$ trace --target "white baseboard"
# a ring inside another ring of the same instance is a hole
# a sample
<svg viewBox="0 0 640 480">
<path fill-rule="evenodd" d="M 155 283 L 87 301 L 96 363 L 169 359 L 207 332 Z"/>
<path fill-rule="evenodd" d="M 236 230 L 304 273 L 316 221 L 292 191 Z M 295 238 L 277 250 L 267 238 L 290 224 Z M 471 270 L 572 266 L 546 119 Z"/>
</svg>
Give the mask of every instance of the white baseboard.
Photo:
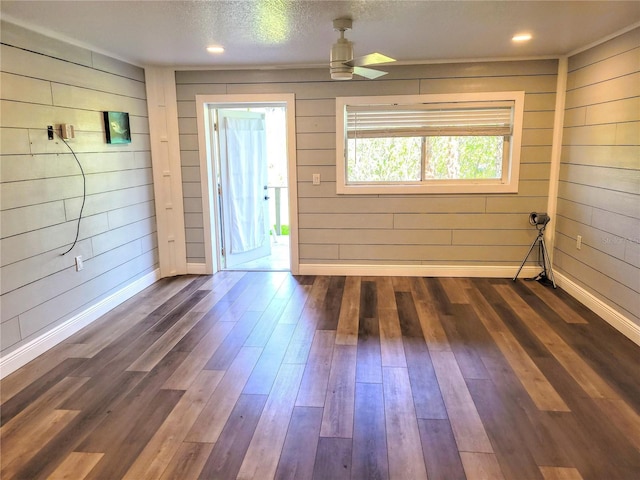
<svg viewBox="0 0 640 480">
<path fill-rule="evenodd" d="M 299 275 L 346 275 L 369 276 L 417 276 L 440 277 L 474 277 L 497 278 L 512 278 L 518 270 L 519 266 L 486 266 L 464 265 L 367 265 L 351 264 L 347 265 L 341 264 L 299 264 Z M 531 266 L 525 266 L 519 274 L 519 278 L 528 278 L 537 275 L 541 267 Z"/>
<path fill-rule="evenodd" d="M 554 275 L 557 285 L 579 301 L 602 318 L 613 327 L 635 343 L 640 346 L 640 327 L 628 318 L 600 299 L 595 296 L 579 285 L 562 274 L 554 272 Z"/>
<path fill-rule="evenodd" d="M 206 264 L 200 263 L 187 263 L 187 274 L 194 275 L 204 275 L 208 274 Z"/>
<path fill-rule="evenodd" d="M 0 360 L 0 379 L 10 374 L 61 342 L 99 318 L 106 313 L 157 281 L 160 277 L 160 272 L 156 269 L 125 287 L 43 334 L 4 356 Z"/>
</svg>

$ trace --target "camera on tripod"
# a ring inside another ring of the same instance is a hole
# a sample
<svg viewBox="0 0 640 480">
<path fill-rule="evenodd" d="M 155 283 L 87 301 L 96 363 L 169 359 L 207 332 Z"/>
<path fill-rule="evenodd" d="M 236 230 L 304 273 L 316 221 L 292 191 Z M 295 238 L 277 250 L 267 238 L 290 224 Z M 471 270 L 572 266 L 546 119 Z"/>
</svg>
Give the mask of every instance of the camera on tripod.
<svg viewBox="0 0 640 480">
<path fill-rule="evenodd" d="M 529 223 L 539 229 L 544 229 L 547 224 L 550 220 L 550 217 L 545 213 L 540 213 L 532 212 L 529 217 Z"/>
<path fill-rule="evenodd" d="M 555 280 L 554 280 L 552 268 L 548 252 L 544 240 L 544 231 L 546 226 L 551 220 L 549 216 L 545 213 L 540 213 L 532 212 L 529 216 L 529 223 L 537 228 L 538 233 L 536 238 L 531 245 L 528 252 L 513 279 L 514 283 L 515 282 L 529 256 L 536 246 L 538 246 L 538 264 L 542 267 L 542 271 L 536 276 L 527 280 L 534 280 L 546 285 L 551 285 L 556 288 Z"/>
</svg>

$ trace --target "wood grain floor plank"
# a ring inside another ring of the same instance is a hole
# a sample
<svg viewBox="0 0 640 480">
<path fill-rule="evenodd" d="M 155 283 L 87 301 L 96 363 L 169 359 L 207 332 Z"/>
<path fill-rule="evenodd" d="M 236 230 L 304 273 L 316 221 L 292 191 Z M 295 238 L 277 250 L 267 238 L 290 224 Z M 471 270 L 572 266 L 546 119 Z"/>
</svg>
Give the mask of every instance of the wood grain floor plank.
<svg viewBox="0 0 640 480">
<path fill-rule="evenodd" d="M 426 343 L 421 339 L 407 337 L 403 339 L 403 344 L 407 362 L 408 372 L 414 404 L 414 406 L 417 418 L 426 419 L 447 419 L 448 417 L 431 358 Z"/>
<path fill-rule="evenodd" d="M 295 276 L 286 272 L 221 272 L 212 276 L 187 276 L 164 279 L 134 297 L 0 383 L 4 423 L 0 427 L 0 474 L 3 480 L 46 478 L 51 475 L 74 478 L 127 479 L 264 478 L 327 479 L 412 478 L 504 478 L 508 480 L 562 478 L 637 480 L 640 469 L 640 376 L 637 366 L 639 348 L 566 293 L 499 278 L 452 279 L 392 277 Z M 132 365 L 146 369 L 126 372 Z"/>
<path fill-rule="evenodd" d="M 439 278 L 438 280 L 441 284 L 444 291 L 451 304 L 469 304 L 470 301 L 466 294 L 466 286 L 464 283 L 464 279 L 455 278 L 451 277 L 445 278 Z"/>
<path fill-rule="evenodd" d="M 437 378 L 459 451 L 482 453 L 493 453 L 493 449 L 471 396 L 468 390 L 464 379 L 453 354 L 449 352 L 434 352 L 431 356 Z"/>
<path fill-rule="evenodd" d="M 317 309 L 322 309 L 325 302 L 325 298 L 327 294 L 329 287 L 331 279 L 329 276 L 315 276 L 310 293 L 307 301 L 304 308 Z"/>
<path fill-rule="evenodd" d="M 327 394 L 327 388 L 332 361 L 336 335 L 336 331 L 316 330 L 296 400 L 296 406 L 305 407 L 324 407 Z"/>
<path fill-rule="evenodd" d="M 123 478 L 128 480 L 155 479 L 159 478 L 165 470 L 180 447 L 183 441 L 222 378 L 224 372 L 218 371 L 205 371 L 200 372 L 191 386 L 185 393 L 131 466 Z"/>
<path fill-rule="evenodd" d="M 237 479 L 253 479 L 257 480 L 274 477 L 295 403 L 295 397 L 290 393 L 298 390 L 302 377 L 304 369 L 302 365 L 294 364 L 283 364 L 280 368 L 272 389 L 268 397 L 243 461 Z"/>
<path fill-rule="evenodd" d="M 382 383 L 382 364 L 379 325 L 379 321 L 377 317 L 369 317 L 365 318 L 361 317 L 359 321 L 359 325 L 357 347 L 356 374 L 356 382 L 373 383 Z"/>
<path fill-rule="evenodd" d="M 65 377 L 39 397 L 35 399 L 24 409 L 19 414 L 15 416 L 8 422 L 3 424 L 0 428 L 0 440 L 3 449 L 7 448 L 7 444 L 5 440 L 13 438 L 25 433 L 25 431 L 33 425 L 43 424 L 43 418 L 50 414 L 52 410 L 56 409 L 71 396 L 89 379 L 84 377 Z M 4 449 L 2 454 L 7 453 Z"/>
<path fill-rule="evenodd" d="M 20 392 L 58 366 L 64 361 L 70 358 L 76 358 L 76 352 L 85 350 L 85 345 L 61 343 L 57 345 L 47 352 L 47 355 L 38 357 L 17 371 L 2 379 L 0 394 L 0 405 L 3 405 Z"/>
<path fill-rule="evenodd" d="M 322 409 L 313 407 L 294 407 L 289 426 L 276 472 L 274 478 L 278 480 L 312 480 L 322 418 Z"/>
<path fill-rule="evenodd" d="M 2 443 L 2 454 L 0 458 L 0 478 L 4 479 L 15 478 L 37 478 L 27 476 L 23 474 L 25 464 L 35 463 L 41 456 L 41 451 L 62 431 L 76 418 L 79 412 L 70 410 L 52 410 L 38 423 L 31 424 L 21 432 L 21 436 L 17 438 L 5 439 Z"/>
<path fill-rule="evenodd" d="M 183 442 L 159 480 L 194 480 L 198 479 L 200 473 L 215 444 L 207 443 L 197 443 Z"/>
<path fill-rule="evenodd" d="M 165 389 L 187 390 L 209 360 L 226 338 L 236 324 L 233 322 L 217 322 L 207 333 L 193 350 L 188 355 L 182 363 L 168 379 L 162 387 Z"/>
<path fill-rule="evenodd" d="M 377 294 L 377 306 L 379 310 L 385 310 L 390 309 L 397 310 L 397 306 L 395 300 L 395 292 L 392 277 L 383 276 L 385 277 L 376 277 L 375 281 Z"/>
<path fill-rule="evenodd" d="M 544 373 L 556 387 L 567 403 L 571 410 L 570 414 L 561 415 L 557 412 L 544 412 L 549 414 L 543 417 L 547 427 L 555 438 L 559 447 L 565 450 L 571 463 L 557 463 L 554 465 L 576 467 L 585 478 L 601 478 L 634 479 L 640 471 L 640 452 L 634 445 L 634 436 L 628 437 L 616 427 L 615 423 L 600 409 L 598 402 L 602 399 L 594 399 L 588 396 L 572 376 L 554 359 L 542 359 L 538 361 Z M 625 415 L 622 411 L 618 415 Z"/>
<path fill-rule="evenodd" d="M 402 335 L 397 309 L 379 309 L 378 313 L 380 333 L 381 363 L 383 367 L 406 367 L 406 360 L 403 346 Z"/>
<path fill-rule="evenodd" d="M 410 478 L 416 480 L 427 479 L 427 474 L 423 456 L 417 420 L 413 406 L 411 388 L 407 368 L 389 367 L 383 367 L 383 378 L 385 421 L 387 440 L 389 471 L 390 479 Z"/>
<path fill-rule="evenodd" d="M 278 323 L 282 313 L 286 305 L 286 300 L 282 299 L 274 299 L 267 307 L 262 314 L 256 326 L 244 343 L 245 346 L 251 346 L 264 347 L 271 336 Z"/>
<path fill-rule="evenodd" d="M 411 289 L 411 285 L 409 277 L 402 276 L 402 277 L 393 276 L 391 277 L 393 288 L 395 292 L 410 292 Z"/>
<path fill-rule="evenodd" d="M 232 314 L 230 310 L 232 305 L 229 301 L 221 301 L 217 303 L 207 312 L 203 316 L 183 338 L 174 346 L 173 350 L 192 352 L 213 327 L 218 323 L 232 323 L 234 326 L 238 321 Z"/>
<path fill-rule="evenodd" d="M 129 371 L 151 371 L 173 348 L 193 327 L 203 316 L 203 312 L 187 312 L 182 319 L 178 321 L 171 327 L 126 369 Z"/>
<path fill-rule="evenodd" d="M 223 429 L 244 387 L 246 382 L 259 358 L 263 349 L 256 347 L 242 347 L 215 390 L 185 439 L 188 442 L 194 442 L 215 443 Z"/>
<path fill-rule="evenodd" d="M 489 373 L 500 402 L 497 408 L 498 421 L 509 421 L 509 432 L 499 432 L 500 435 L 516 435 L 522 442 L 517 450 L 529 451 L 534 458 L 537 465 L 548 465 L 573 466 L 574 464 L 570 457 L 563 448 L 557 437 L 545 427 L 545 411 L 538 409 L 512 369 L 505 360 L 497 357 L 483 357 L 483 361 Z M 491 417 L 495 414 L 489 414 L 486 425 L 493 425 Z M 506 453 L 514 453 L 510 448 Z"/>
<path fill-rule="evenodd" d="M 572 324 L 588 324 L 588 321 L 565 303 L 555 292 L 537 282 L 523 282 L 520 283 L 530 290 L 542 300 L 566 322 Z"/>
<path fill-rule="evenodd" d="M 606 382 L 598 376 L 582 358 L 525 302 L 507 285 L 496 285 L 496 289 L 505 300 L 518 314 L 545 345 L 552 354 L 581 386 L 591 398 L 617 398 L 616 394 Z"/>
<path fill-rule="evenodd" d="M 75 451 L 86 452 L 106 452 L 115 445 L 121 443 L 129 434 L 139 418 L 146 415 L 146 408 L 162 394 L 161 388 L 164 383 L 186 356 L 186 352 L 174 352 L 163 359 L 151 373 L 147 375 L 137 384 L 130 391 L 118 404 L 114 404 L 107 412 L 103 419 L 76 448 Z M 166 404 L 172 401 L 173 397 L 165 399 L 160 400 L 160 408 L 166 408 Z M 183 391 L 175 391 L 178 396 L 182 395 Z"/>
<path fill-rule="evenodd" d="M 445 419 L 418 419 L 418 424 L 424 457 L 429 480 L 466 480 L 466 477 L 451 427 L 449 421 Z"/>
<path fill-rule="evenodd" d="M 308 358 L 317 326 L 319 315 L 316 309 L 305 307 L 297 324 L 286 352 L 282 363 L 298 363 L 305 364 Z"/>
<path fill-rule="evenodd" d="M 73 358 L 69 358 L 64 360 L 55 367 L 40 377 L 4 403 L 0 411 L 0 424 L 4 425 L 29 406 L 34 398 L 41 396 L 63 379 L 71 374 L 86 361 L 85 359 Z"/>
<path fill-rule="evenodd" d="M 329 283 L 322 307 L 318 310 L 319 316 L 317 328 L 323 330 L 337 330 L 345 283 L 345 277 L 341 276 L 337 277 L 330 277 Z"/>
<path fill-rule="evenodd" d="M 451 347 L 445 331 L 440 321 L 438 312 L 435 306 L 435 303 L 422 278 L 413 278 L 411 284 L 412 288 L 411 292 L 414 300 L 414 304 L 416 309 L 424 337 L 430 351 L 450 351 Z"/>
<path fill-rule="evenodd" d="M 339 315 L 336 338 L 336 344 L 341 345 L 357 345 L 358 337 L 358 326 L 361 291 L 361 281 L 360 277 L 347 277 L 345 284 Z"/>
<path fill-rule="evenodd" d="M 45 477 L 50 474 L 61 461 L 72 451 L 108 416 L 111 409 L 118 404 L 143 380 L 144 374 L 137 372 L 123 372 L 119 375 L 114 375 L 119 388 L 114 388 L 109 382 L 104 385 L 95 385 L 92 399 L 86 403 L 80 411 L 74 411 L 72 418 L 66 422 L 62 428 L 41 448 L 37 452 L 37 458 L 47 458 L 47 463 L 32 459 L 23 463 L 15 474 L 15 478 L 34 478 Z M 65 405 L 75 401 L 75 395 L 61 404 L 61 409 L 66 409 Z M 80 391 L 92 381 L 88 380 L 76 391 Z"/>
<path fill-rule="evenodd" d="M 355 409 L 353 443 L 352 460 L 352 468 L 351 473 L 353 478 L 376 480 L 389 479 L 389 468 L 387 454 L 384 400 L 382 384 L 357 383 L 355 394 Z"/>
<path fill-rule="evenodd" d="M 206 461 L 198 477 L 203 480 L 218 479 L 229 479 L 236 478 L 253 436 L 267 399 L 267 395 L 246 395 L 242 394 L 239 398 L 219 438 Z"/>
<path fill-rule="evenodd" d="M 343 438 L 335 438 L 319 437 L 318 446 L 314 465 L 313 480 L 351 480 L 351 475 L 352 443 L 351 439 Z"/>
<path fill-rule="evenodd" d="M 473 452 L 461 452 L 460 455 L 464 467 L 467 480 L 505 480 L 498 462 L 494 454 Z"/>
<path fill-rule="evenodd" d="M 495 346 L 483 325 L 476 317 L 475 312 L 469 304 L 452 304 L 450 308 L 451 315 L 441 315 L 440 319 L 450 341 L 451 349 L 455 356 L 459 367 L 465 379 L 488 379 L 488 374 L 481 360 L 481 355 L 499 355 L 499 351 Z"/>
<path fill-rule="evenodd" d="M 204 368 L 208 370 L 223 370 L 228 369 L 240 350 L 242 349 L 247 338 L 260 319 L 261 312 L 253 311 L 246 311 L 231 330 L 222 343 L 211 356 Z"/>
<path fill-rule="evenodd" d="M 276 324 L 275 328 L 248 380 L 243 391 L 244 394 L 265 395 L 269 394 L 273 385 L 294 330 L 296 325 L 288 324 Z"/>
<path fill-rule="evenodd" d="M 309 297 L 311 290 L 311 286 L 307 285 L 297 285 L 289 299 L 279 319 L 279 323 L 297 324 L 300 317 L 301 316 Z"/>
<path fill-rule="evenodd" d="M 353 433 L 354 406 L 355 396 L 356 346 L 336 345 L 334 349 L 325 402 L 321 430 L 321 437 L 332 437 L 351 438 Z"/>
<path fill-rule="evenodd" d="M 544 466 L 540 466 L 540 470 L 545 480 L 584 480 L 577 469 L 570 467 L 562 467 Z"/>
<path fill-rule="evenodd" d="M 103 453 L 90 453 L 72 452 L 48 478 L 48 480 L 84 480 L 90 472 L 103 457 Z"/>
<path fill-rule="evenodd" d="M 501 467 L 503 474 L 506 478 L 517 478 L 539 480 L 543 480 L 534 457 L 527 447 L 528 443 L 525 437 L 529 434 L 523 429 L 529 426 L 520 421 L 522 417 L 526 417 L 522 413 L 516 411 L 506 403 L 509 399 L 502 399 L 491 381 L 483 380 L 467 380 L 468 387 L 477 409 L 482 419 L 484 427 L 490 439 Z M 511 449 L 512 445 L 522 445 L 517 449 Z M 505 423 L 512 426 L 508 429 L 503 428 Z"/>
<path fill-rule="evenodd" d="M 517 374 L 518 378 L 539 410 L 568 411 L 568 407 L 553 387 L 544 376 L 535 363 L 529 356 L 487 301 L 478 291 L 470 291 L 469 295 L 478 318 L 482 322 L 509 364 Z"/>
</svg>

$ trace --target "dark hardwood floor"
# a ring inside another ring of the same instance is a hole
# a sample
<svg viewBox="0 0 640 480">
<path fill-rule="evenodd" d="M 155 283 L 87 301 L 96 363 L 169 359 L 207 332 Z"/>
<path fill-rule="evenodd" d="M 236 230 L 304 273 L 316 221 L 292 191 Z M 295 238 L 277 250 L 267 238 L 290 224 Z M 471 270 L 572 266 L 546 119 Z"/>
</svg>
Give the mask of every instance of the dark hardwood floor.
<svg viewBox="0 0 640 480">
<path fill-rule="evenodd" d="M 283 272 L 223 272 L 214 276 L 169 278 L 161 280 L 1 382 L 1 479 L 267 479 L 544 479 L 640 479 L 640 348 L 562 291 L 520 280 L 387 277 L 295 277 Z"/>
</svg>

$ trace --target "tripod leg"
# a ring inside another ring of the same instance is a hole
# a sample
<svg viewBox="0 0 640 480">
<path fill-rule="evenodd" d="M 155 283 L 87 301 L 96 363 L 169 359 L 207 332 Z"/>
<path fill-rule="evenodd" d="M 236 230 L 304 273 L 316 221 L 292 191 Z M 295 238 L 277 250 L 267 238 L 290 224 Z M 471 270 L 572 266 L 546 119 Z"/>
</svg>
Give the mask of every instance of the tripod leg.
<svg viewBox="0 0 640 480">
<path fill-rule="evenodd" d="M 538 236 L 532 243 L 517 272 L 513 278 L 514 283 L 515 282 L 522 269 L 533 249 L 540 237 Z"/>
<path fill-rule="evenodd" d="M 552 267 L 550 262 L 548 253 L 544 239 L 541 239 L 541 244 L 543 259 L 543 266 L 545 274 L 551 281 L 554 289 L 557 288 L 556 285 L 553 274 Z M 548 264 L 548 269 L 546 268 Z"/>
</svg>

